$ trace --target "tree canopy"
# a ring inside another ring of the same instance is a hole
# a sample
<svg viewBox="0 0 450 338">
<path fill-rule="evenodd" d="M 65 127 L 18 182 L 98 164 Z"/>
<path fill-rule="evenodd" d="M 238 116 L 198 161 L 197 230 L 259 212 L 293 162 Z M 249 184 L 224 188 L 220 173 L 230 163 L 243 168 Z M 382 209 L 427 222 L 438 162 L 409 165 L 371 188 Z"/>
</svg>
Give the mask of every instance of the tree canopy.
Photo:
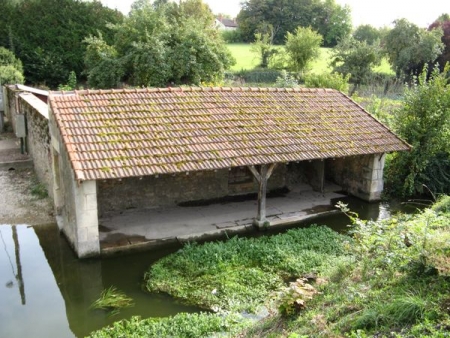
<svg viewBox="0 0 450 338">
<path fill-rule="evenodd" d="M 446 63 L 450 63 L 450 16 L 447 14 L 442 14 L 431 26 L 430 24 L 429 30 L 442 29 L 443 33 L 441 41 L 444 45 L 444 50 L 437 60 L 440 66 L 440 69 L 443 70 L 446 64 Z"/>
<path fill-rule="evenodd" d="M 87 49 L 85 60 L 89 85 L 98 88 L 108 88 L 117 87 L 121 81 L 134 86 L 165 86 L 169 84 L 195 84 L 208 83 L 220 81 L 223 77 L 224 70 L 231 66 L 233 60 L 228 50 L 221 39 L 219 32 L 213 26 L 214 18 L 210 9 L 200 0 L 187 0 L 178 4 L 161 1 L 157 4 L 147 0 L 140 0 L 138 4 L 135 3 L 130 14 L 122 23 L 112 26 L 114 33 L 113 44 L 108 44 L 101 35 L 86 38 Z"/>
<path fill-rule="evenodd" d="M 335 71 L 344 74 L 351 74 L 351 80 L 355 85 L 354 89 L 368 78 L 372 72 L 372 68 L 380 64 L 381 60 L 381 49 L 378 42 L 371 45 L 367 44 L 364 40 L 363 42 L 358 41 L 352 37 L 348 38 L 343 40 L 332 50 L 332 60 L 331 64 Z"/>
<path fill-rule="evenodd" d="M 418 75 L 426 64 L 434 62 L 442 52 L 445 46 L 441 43 L 442 29 L 438 28 L 429 31 L 421 28 L 405 19 L 395 20 L 395 27 L 389 32 L 385 38 L 384 43 L 385 48 L 393 69 L 396 73 L 397 77 L 405 76 Z"/>
<path fill-rule="evenodd" d="M 287 33 L 289 32 L 293 33 L 298 27 L 310 27 L 324 37 L 324 45 L 329 46 L 333 46 L 341 39 L 350 34 L 352 27 L 350 9 L 348 6 L 341 6 L 332 0 L 247 0 L 242 3 L 242 8 L 237 18 L 242 36 L 245 41 L 250 42 L 254 40 L 255 33 L 261 32 L 261 25 L 272 25 L 274 32 L 274 38 L 273 42 L 277 44 L 283 44 Z"/>
<path fill-rule="evenodd" d="M 381 31 L 378 29 L 370 25 L 366 24 L 365 25 L 361 25 L 357 27 L 353 33 L 353 35 L 354 39 L 361 42 L 365 42 L 368 44 L 372 44 L 376 42 L 377 40 L 381 40 L 382 36 Z"/>
<path fill-rule="evenodd" d="M 12 52 L 3 47 L 0 47 L 0 86 L 6 84 L 24 83 L 23 69 L 22 62 L 18 59 L 15 56 Z"/>
<path fill-rule="evenodd" d="M 36 84 L 43 84 L 53 88 L 66 81 L 72 70 L 80 77 L 84 67 L 83 58 L 86 46 L 82 42 L 84 38 L 90 34 L 101 32 L 106 41 L 111 41 L 111 32 L 107 27 L 107 23 L 120 23 L 123 17 L 121 13 L 103 6 L 100 1 L 62 0 L 24 0 L 20 1 L 2 0 L 0 4 L 0 11 L 2 15 L 0 22 L 0 45 L 11 50 L 22 60 L 27 81 Z"/>
</svg>

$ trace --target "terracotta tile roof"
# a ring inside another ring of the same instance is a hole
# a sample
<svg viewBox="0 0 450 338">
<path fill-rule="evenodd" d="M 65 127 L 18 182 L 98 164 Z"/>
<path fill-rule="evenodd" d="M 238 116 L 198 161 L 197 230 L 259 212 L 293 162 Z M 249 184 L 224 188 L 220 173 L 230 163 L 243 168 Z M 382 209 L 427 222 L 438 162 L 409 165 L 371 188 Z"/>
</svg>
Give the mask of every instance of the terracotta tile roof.
<svg viewBox="0 0 450 338">
<path fill-rule="evenodd" d="M 298 161 L 407 150 L 409 146 L 348 97 L 338 91 L 320 89 L 234 88 L 169 88 L 157 89 L 78 91 L 65 93 L 53 92 L 50 96 L 50 104 L 70 158 L 77 180 L 106 179 L 208 170 L 268 163 Z"/>
</svg>

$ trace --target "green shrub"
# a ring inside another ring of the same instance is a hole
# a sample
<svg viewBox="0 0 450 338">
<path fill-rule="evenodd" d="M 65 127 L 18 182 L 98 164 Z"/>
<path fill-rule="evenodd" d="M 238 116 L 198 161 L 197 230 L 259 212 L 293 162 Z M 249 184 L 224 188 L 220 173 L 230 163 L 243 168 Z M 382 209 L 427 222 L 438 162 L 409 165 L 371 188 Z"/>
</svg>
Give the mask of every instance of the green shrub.
<svg viewBox="0 0 450 338">
<path fill-rule="evenodd" d="M 301 278 L 295 281 L 290 283 L 289 287 L 284 288 L 277 294 L 276 301 L 280 313 L 285 316 L 291 316 L 298 313 L 306 308 L 306 302 L 312 299 L 314 295 L 318 294 L 318 292 L 311 284 L 307 283 L 307 279 Z"/>
<path fill-rule="evenodd" d="M 252 70 L 241 70 L 236 74 L 246 82 L 257 83 L 275 83 L 278 77 L 282 76 L 282 72 L 277 70 L 269 69 L 256 69 Z"/>
<path fill-rule="evenodd" d="M 394 124 L 396 132 L 407 142 L 412 145 L 411 151 L 398 153 L 394 155 L 390 164 L 386 171 L 386 185 L 390 194 L 406 197 L 424 193 L 424 184 L 434 193 L 450 193 L 450 140 L 449 136 L 450 124 L 450 86 L 447 74 L 450 66 L 441 74 L 437 68 L 433 71 L 430 78 L 426 68 L 417 78 L 412 87 L 406 91 L 404 105 L 395 115 Z"/>
<path fill-rule="evenodd" d="M 436 212 L 450 213 L 450 196 L 444 195 L 445 196 L 441 196 L 432 207 L 432 211 L 433 210 Z"/>
<path fill-rule="evenodd" d="M 243 39 L 240 31 L 238 30 L 222 30 L 221 33 L 222 39 L 227 43 L 242 43 L 243 41 Z"/>
<path fill-rule="evenodd" d="M 310 73 L 305 75 L 304 79 L 305 87 L 310 88 L 326 88 L 335 89 L 344 93 L 348 92 L 348 85 L 350 77 L 350 74 L 345 75 L 338 73 L 322 73 L 320 74 Z"/>
<path fill-rule="evenodd" d="M 76 89 L 77 87 L 77 79 L 76 75 L 74 71 L 71 71 L 68 77 L 67 83 L 65 84 L 61 84 L 58 86 L 58 90 L 63 91 L 71 91 Z"/>
<path fill-rule="evenodd" d="M 298 83 L 298 81 L 291 75 L 284 70 L 283 71 L 282 69 L 281 74 L 276 80 L 276 87 L 285 88 L 295 88 L 299 86 Z"/>
</svg>

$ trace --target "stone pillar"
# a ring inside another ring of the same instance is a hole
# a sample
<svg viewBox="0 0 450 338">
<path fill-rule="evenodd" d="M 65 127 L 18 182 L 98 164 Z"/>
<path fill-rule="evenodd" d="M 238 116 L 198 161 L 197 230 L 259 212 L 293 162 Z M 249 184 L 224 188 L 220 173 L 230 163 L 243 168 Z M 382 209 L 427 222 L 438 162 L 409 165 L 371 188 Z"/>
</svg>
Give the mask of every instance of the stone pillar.
<svg viewBox="0 0 450 338">
<path fill-rule="evenodd" d="M 83 258 L 93 256 L 98 256 L 100 252 L 97 204 L 97 194 L 96 181 L 82 181 L 74 184 L 75 209 L 76 211 L 76 239 L 75 248 L 79 258 Z"/>
<path fill-rule="evenodd" d="M 248 167 L 258 182 L 259 186 L 258 195 L 258 211 L 257 216 L 253 222 L 256 227 L 261 228 L 265 227 L 269 223 L 266 218 L 266 202 L 267 182 L 272 174 L 276 164 L 272 164 L 268 165 L 266 164 L 262 164 L 259 173 L 257 169 L 253 166 Z"/>
<path fill-rule="evenodd" d="M 363 176 L 364 182 L 363 187 L 363 191 L 366 195 L 364 199 L 368 201 L 376 201 L 381 199 L 381 194 L 383 190 L 384 185 L 383 178 L 383 173 L 385 161 L 385 154 L 376 154 L 371 156 L 366 167 L 363 168 Z"/>
</svg>

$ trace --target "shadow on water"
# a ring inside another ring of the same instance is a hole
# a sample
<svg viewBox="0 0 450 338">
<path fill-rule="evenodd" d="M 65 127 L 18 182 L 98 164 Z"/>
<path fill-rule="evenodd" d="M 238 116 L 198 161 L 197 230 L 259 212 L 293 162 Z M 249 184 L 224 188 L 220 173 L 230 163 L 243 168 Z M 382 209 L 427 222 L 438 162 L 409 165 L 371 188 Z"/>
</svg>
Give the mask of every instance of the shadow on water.
<svg viewBox="0 0 450 338">
<path fill-rule="evenodd" d="M 142 252 L 136 254 L 99 259 L 81 260 L 77 259 L 73 252 L 54 224 L 41 226 L 30 227 L 25 225 L 0 225 L 0 337 L 62 337 L 84 337 L 93 331 L 110 324 L 120 319 L 138 315 L 144 318 L 169 316 L 181 312 L 198 312 L 198 308 L 185 306 L 165 295 L 148 294 L 142 287 L 144 273 L 152 262 L 176 250 L 176 248 L 157 252 Z M 399 211 L 411 213 L 417 209 L 397 203 L 365 203 L 355 198 L 347 197 L 342 200 L 363 219 L 376 219 L 385 218 Z M 118 315 L 112 317 L 100 310 L 91 310 L 90 306 L 99 296 L 102 290 L 113 285 L 134 299 L 135 306 L 121 311 Z M 318 218 L 312 221 L 295 225 L 290 227 L 303 227 L 312 224 L 325 224 L 338 231 L 346 231 L 349 221 L 346 216 L 338 213 Z M 317 212 L 332 209 L 337 200 L 326 206 L 321 206 L 310 212 Z"/>
<path fill-rule="evenodd" d="M 0 337 L 84 337 L 91 332 L 123 318 L 129 318 L 135 314 L 144 317 L 160 317 L 172 315 L 181 312 L 198 312 L 197 308 L 182 305 L 166 295 L 150 294 L 142 290 L 143 275 L 151 263 L 174 250 L 143 253 L 111 258 L 83 260 L 78 260 L 64 238 L 60 235 L 56 226 L 52 225 L 29 227 L 25 225 L 12 226 L 0 224 Z M 135 306 L 124 310 L 114 316 L 109 316 L 103 311 L 89 309 L 92 302 L 98 298 L 102 290 L 112 285 L 113 285 L 134 299 Z"/>
</svg>

